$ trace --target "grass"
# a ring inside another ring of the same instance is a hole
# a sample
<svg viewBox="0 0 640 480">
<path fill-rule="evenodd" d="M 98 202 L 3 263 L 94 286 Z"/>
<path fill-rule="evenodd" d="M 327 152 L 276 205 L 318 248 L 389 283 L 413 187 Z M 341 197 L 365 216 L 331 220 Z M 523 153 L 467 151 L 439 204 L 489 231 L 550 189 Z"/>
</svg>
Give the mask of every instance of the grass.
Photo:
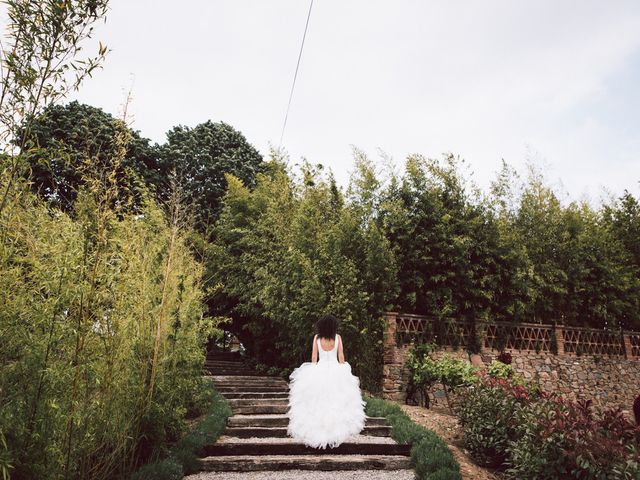
<svg viewBox="0 0 640 480">
<path fill-rule="evenodd" d="M 184 475 L 198 472 L 199 467 L 199 458 L 204 452 L 205 445 L 213 443 L 217 440 L 224 430 L 227 422 L 227 418 L 233 413 L 226 399 L 208 382 L 205 393 L 208 406 L 206 416 L 194 428 L 175 444 L 168 457 L 146 465 L 142 467 L 131 476 L 129 480 L 181 480 Z"/>
<path fill-rule="evenodd" d="M 413 422 L 402 410 L 398 405 L 375 397 L 363 397 L 366 401 L 366 415 L 376 417 L 385 417 L 392 428 L 391 437 L 398 443 L 412 444 L 411 457 L 414 463 L 417 480 L 462 480 L 460 472 L 460 466 L 445 442 L 434 432 Z"/>
</svg>

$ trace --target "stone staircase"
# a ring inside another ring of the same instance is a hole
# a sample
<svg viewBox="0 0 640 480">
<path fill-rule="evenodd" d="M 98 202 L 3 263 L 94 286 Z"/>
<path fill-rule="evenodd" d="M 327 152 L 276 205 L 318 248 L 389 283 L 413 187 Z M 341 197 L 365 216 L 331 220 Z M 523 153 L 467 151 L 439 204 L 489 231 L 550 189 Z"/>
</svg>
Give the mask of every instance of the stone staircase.
<svg viewBox="0 0 640 480">
<path fill-rule="evenodd" d="M 263 476 L 269 472 L 300 471 L 324 471 L 336 473 L 332 477 L 338 478 L 340 471 L 350 472 L 349 478 L 360 478 L 355 471 L 362 471 L 362 478 L 367 478 L 375 471 L 388 471 L 390 478 L 413 478 L 409 445 L 398 444 L 390 438 L 391 427 L 387 425 L 385 419 L 368 417 L 363 431 L 335 448 L 319 449 L 311 448 L 287 436 L 288 383 L 282 378 L 257 374 L 246 367 L 237 354 L 209 354 L 205 365 L 216 388 L 230 403 L 233 414 L 228 420 L 226 430 L 216 443 L 206 446 L 205 455 L 201 460 L 202 473 L 197 475 L 198 479 L 228 478 L 213 472 L 226 472 L 227 476 L 234 472 L 247 472 L 241 478 L 252 478 L 250 472 L 263 472 Z M 204 472 L 212 472 L 209 476 Z"/>
</svg>

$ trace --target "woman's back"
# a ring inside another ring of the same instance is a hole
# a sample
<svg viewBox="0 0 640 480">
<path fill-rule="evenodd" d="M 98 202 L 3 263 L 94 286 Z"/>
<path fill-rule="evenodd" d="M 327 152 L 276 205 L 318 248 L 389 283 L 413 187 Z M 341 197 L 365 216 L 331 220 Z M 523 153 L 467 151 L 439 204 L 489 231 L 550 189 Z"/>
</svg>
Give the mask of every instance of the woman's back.
<svg viewBox="0 0 640 480">
<path fill-rule="evenodd" d="M 340 335 L 336 334 L 333 347 L 330 350 L 326 351 L 322 345 L 322 340 L 319 336 L 317 339 L 318 349 L 318 360 L 320 361 L 324 360 L 325 361 L 338 361 L 338 346 L 340 339 Z"/>
</svg>

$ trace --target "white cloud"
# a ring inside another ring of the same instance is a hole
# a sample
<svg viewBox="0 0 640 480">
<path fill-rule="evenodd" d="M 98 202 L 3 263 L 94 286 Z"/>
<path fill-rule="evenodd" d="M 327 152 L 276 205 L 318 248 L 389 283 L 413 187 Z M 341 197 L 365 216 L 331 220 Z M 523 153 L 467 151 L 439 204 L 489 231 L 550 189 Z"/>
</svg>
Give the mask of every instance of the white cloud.
<svg viewBox="0 0 640 480">
<path fill-rule="evenodd" d="M 301 156 L 333 167 L 342 183 L 348 179 L 351 143 L 373 153 L 379 146 L 399 160 L 412 151 L 434 156 L 446 151 L 459 153 L 470 161 L 480 182 L 487 182 L 503 157 L 516 164 L 523 162 L 529 144 L 549 160 L 573 196 L 602 184 L 616 191 L 637 186 L 640 151 L 639 138 L 640 119 L 629 116 L 625 124 L 617 111 L 627 100 L 640 104 L 635 82 L 626 82 L 620 75 L 640 75 L 640 3 L 633 1 L 528 1 L 443 2 L 360 0 L 317 0 L 315 4 L 284 143 L 294 158 Z M 236 126 L 265 153 L 278 142 L 308 3 L 291 0 L 232 0 L 169 2 L 165 0 L 129 2 L 113 0 L 111 16 L 98 36 L 114 49 L 104 69 L 89 82 L 77 97 L 115 112 L 122 99 L 121 87 L 128 85 L 130 72 L 135 74 L 134 105 L 136 128 L 160 142 L 165 131 L 177 124 L 191 125 L 208 119 L 223 120 Z"/>
</svg>

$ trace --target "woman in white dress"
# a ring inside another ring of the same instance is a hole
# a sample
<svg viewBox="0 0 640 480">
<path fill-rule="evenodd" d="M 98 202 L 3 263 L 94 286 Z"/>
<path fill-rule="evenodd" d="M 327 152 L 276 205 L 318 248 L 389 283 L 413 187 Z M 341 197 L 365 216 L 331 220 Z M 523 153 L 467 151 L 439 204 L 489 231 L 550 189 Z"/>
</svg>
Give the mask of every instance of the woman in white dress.
<svg viewBox="0 0 640 480">
<path fill-rule="evenodd" d="M 289 419 L 288 434 L 306 445 L 316 448 L 336 447 L 349 437 L 362 431 L 365 422 L 364 403 L 361 395 L 358 377 L 351 374 L 351 366 L 345 361 L 342 340 L 337 331 L 338 321 L 333 315 L 325 315 L 316 323 L 317 333 L 314 337 L 312 349 L 311 362 L 305 362 L 290 374 L 290 389 L 287 415 Z"/>
</svg>

